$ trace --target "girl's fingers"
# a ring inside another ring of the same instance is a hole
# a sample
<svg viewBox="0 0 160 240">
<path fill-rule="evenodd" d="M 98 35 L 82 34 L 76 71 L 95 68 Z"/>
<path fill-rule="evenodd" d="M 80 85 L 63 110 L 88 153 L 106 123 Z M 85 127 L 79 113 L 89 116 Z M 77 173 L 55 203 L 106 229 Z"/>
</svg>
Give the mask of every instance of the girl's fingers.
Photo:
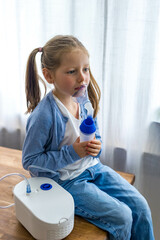
<svg viewBox="0 0 160 240">
<path fill-rule="evenodd" d="M 84 141 L 86 142 L 82 142 L 79 144 L 83 147 L 87 146 L 89 143 L 89 141 Z"/>
<path fill-rule="evenodd" d="M 92 153 L 99 153 L 100 149 L 94 148 L 90 148 L 88 147 L 86 148 L 87 152 Z"/>
<path fill-rule="evenodd" d="M 89 142 L 93 143 L 97 143 L 101 144 L 101 141 L 96 139 L 93 139 Z"/>
<path fill-rule="evenodd" d="M 86 148 L 86 152 L 87 151 L 89 155 L 93 156 L 97 156 L 100 151 L 101 147 L 101 142 L 98 140 L 95 139 L 93 140 L 87 144 Z"/>
<path fill-rule="evenodd" d="M 94 139 L 89 142 L 91 144 L 101 145 L 101 142 L 98 140 Z"/>
<path fill-rule="evenodd" d="M 101 149 L 101 145 L 99 144 L 95 144 L 89 143 L 86 145 L 90 148 L 99 149 Z"/>
</svg>

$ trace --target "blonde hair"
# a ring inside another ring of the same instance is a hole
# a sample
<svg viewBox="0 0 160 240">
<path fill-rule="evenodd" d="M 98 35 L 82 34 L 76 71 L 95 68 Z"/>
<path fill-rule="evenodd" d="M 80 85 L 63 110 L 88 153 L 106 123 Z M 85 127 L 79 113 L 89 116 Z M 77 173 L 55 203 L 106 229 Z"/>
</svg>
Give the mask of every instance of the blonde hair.
<svg viewBox="0 0 160 240">
<path fill-rule="evenodd" d="M 82 50 L 89 56 L 89 54 L 87 50 L 79 40 L 73 36 L 69 35 L 58 35 L 49 40 L 44 46 L 43 48 L 37 48 L 32 51 L 29 56 L 27 63 L 25 81 L 25 86 L 27 106 L 27 113 L 32 112 L 38 104 L 39 103 L 41 98 L 41 94 L 39 84 L 39 80 L 41 80 L 44 85 L 45 89 L 45 94 L 46 92 L 46 85 L 42 78 L 38 75 L 38 73 L 36 63 L 36 55 L 38 52 L 42 52 L 41 59 L 41 69 L 46 68 L 49 70 L 55 71 L 59 67 L 61 63 L 62 55 L 71 51 L 77 48 L 81 49 Z M 89 70 L 90 74 L 90 82 L 88 86 L 88 94 L 94 110 L 94 117 L 96 117 L 99 107 L 100 96 L 101 94 L 99 87 L 91 72 L 91 70 Z"/>
</svg>

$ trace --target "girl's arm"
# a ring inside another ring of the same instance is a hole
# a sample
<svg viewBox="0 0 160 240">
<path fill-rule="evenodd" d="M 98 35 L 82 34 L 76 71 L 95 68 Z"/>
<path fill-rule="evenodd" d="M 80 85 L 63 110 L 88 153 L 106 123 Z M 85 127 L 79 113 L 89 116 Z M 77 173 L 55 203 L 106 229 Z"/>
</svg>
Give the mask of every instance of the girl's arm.
<svg viewBox="0 0 160 240">
<path fill-rule="evenodd" d="M 62 149 L 58 149 L 58 139 L 62 138 L 62 136 L 55 136 L 57 135 L 57 131 L 55 131 L 55 129 L 53 119 L 51 120 L 46 116 L 42 116 L 39 118 L 33 119 L 29 119 L 26 129 L 26 136 L 23 147 L 22 156 L 22 161 L 23 167 L 27 170 L 30 165 L 35 165 L 37 166 L 55 171 L 66 166 L 67 165 L 72 163 L 80 159 L 79 155 L 74 151 L 73 145 L 68 146 L 68 144 L 60 148 Z M 62 135 L 63 129 L 59 129 L 58 135 Z M 58 126 L 59 128 L 63 128 L 63 124 L 59 124 Z"/>
</svg>

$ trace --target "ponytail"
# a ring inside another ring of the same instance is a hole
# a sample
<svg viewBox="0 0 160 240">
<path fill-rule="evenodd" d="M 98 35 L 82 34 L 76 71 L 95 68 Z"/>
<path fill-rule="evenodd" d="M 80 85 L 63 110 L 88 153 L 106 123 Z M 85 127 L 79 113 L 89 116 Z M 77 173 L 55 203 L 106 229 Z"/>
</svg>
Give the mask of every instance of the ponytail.
<svg viewBox="0 0 160 240">
<path fill-rule="evenodd" d="M 29 56 L 27 63 L 25 81 L 25 91 L 26 95 L 27 109 L 26 113 L 29 113 L 33 111 L 40 101 L 41 97 L 41 93 L 39 85 L 39 79 L 41 80 L 45 88 L 45 94 L 46 92 L 46 86 L 43 80 L 38 74 L 36 63 L 36 55 L 39 51 L 39 48 L 37 48 L 33 50 Z"/>
<path fill-rule="evenodd" d="M 101 92 L 99 87 L 91 72 L 91 70 L 89 70 L 90 72 L 90 82 L 88 86 L 88 95 L 91 102 L 92 106 L 94 110 L 94 117 L 93 115 L 94 119 L 97 115 L 99 108 L 99 103 L 101 95 Z"/>
</svg>

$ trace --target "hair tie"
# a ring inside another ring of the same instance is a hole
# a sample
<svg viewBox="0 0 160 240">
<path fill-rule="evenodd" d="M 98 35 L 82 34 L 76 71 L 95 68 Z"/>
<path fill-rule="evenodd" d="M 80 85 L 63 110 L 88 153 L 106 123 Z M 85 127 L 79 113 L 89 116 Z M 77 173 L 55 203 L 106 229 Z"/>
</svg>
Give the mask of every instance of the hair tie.
<svg viewBox="0 0 160 240">
<path fill-rule="evenodd" d="M 41 52 L 43 52 L 43 48 L 41 47 L 39 47 L 38 51 Z"/>
</svg>

